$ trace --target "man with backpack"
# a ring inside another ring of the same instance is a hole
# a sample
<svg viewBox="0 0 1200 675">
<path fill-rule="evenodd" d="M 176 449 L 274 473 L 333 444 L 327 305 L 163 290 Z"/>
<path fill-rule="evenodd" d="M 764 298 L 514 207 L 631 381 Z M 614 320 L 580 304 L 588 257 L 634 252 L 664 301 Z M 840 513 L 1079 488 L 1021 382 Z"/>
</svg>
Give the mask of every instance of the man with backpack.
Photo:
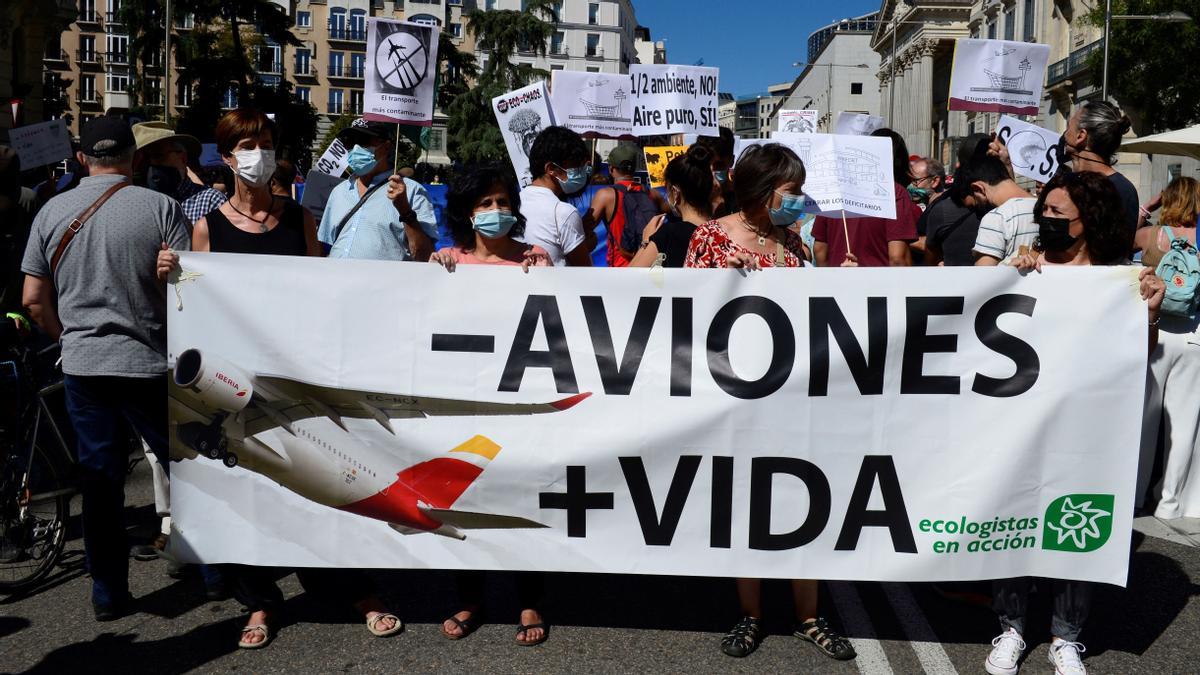
<svg viewBox="0 0 1200 675">
<path fill-rule="evenodd" d="M 658 192 L 639 182 L 635 176 L 640 150 L 634 145 L 620 144 L 610 152 L 608 159 L 613 186 L 597 191 L 593 197 L 590 208 L 591 222 L 605 221 L 608 231 L 607 263 L 611 267 L 626 267 L 640 247 L 644 228 L 652 218 L 668 211 L 667 203 Z"/>
</svg>

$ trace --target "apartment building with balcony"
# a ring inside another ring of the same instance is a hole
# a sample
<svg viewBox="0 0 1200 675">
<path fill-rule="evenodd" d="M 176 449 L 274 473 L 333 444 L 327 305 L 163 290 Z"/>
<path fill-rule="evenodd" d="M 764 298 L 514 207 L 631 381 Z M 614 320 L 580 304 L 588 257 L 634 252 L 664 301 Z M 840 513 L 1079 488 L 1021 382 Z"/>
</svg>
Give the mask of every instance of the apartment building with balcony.
<svg viewBox="0 0 1200 675">
<path fill-rule="evenodd" d="M 547 56 L 540 56 L 532 51 L 517 53 L 516 61 L 547 71 L 566 70 L 585 72 L 626 73 L 630 64 L 638 62 L 638 54 L 635 46 L 638 26 L 631 0 L 563 0 L 557 3 L 558 25 L 550 40 Z M 521 10 L 524 4 L 523 0 L 474 0 L 473 4 L 481 10 Z M 481 66 L 491 56 L 477 47 L 473 50 Z"/>
<path fill-rule="evenodd" d="M 0 4 L 0 99 L 6 103 L 0 110 L 0 139 L 6 130 L 16 125 L 40 122 L 48 116 L 42 107 L 48 98 L 57 98 L 56 92 L 46 92 L 43 67 L 41 57 L 47 44 L 56 46 L 52 56 L 59 63 L 68 56 L 59 49 L 59 36 L 76 17 L 75 0 L 3 0 Z M 14 120 L 14 108 L 19 117 Z"/>
</svg>

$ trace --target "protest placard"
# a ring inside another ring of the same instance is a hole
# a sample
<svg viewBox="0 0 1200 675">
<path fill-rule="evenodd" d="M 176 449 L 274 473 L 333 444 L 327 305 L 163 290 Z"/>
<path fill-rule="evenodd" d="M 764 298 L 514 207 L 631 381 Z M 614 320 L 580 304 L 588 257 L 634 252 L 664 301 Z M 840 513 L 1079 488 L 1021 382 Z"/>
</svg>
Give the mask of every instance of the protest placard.
<svg viewBox="0 0 1200 675">
<path fill-rule="evenodd" d="M 949 110 L 1036 115 L 1040 107 L 1050 49 L 1049 45 L 1014 41 L 961 38 L 956 40 L 950 87 Z"/>
<path fill-rule="evenodd" d="M 883 117 L 870 115 L 865 113 L 841 112 L 835 122 L 834 133 L 838 135 L 852 135 L 865 136 L 885 126 L 886 122 Z"/>
<path fill-rule="evenodd" d="M 551 98 L 554 116 L 558 125 L 566 127 L 586 136 L 618 139 L 633 137 L 632 118 L 631 81 L 629 75 L 581 72 L 560 70 L 553 72 Z"/>
<path fill-rule="evenodd" d="M 629 68 L 633 99 L 632 122 L 634 136 L 693 133 L 710 136 L 719 135 L 717 115 L 719 69 L 710 67 L 667 65 L 633 65 Z"/>
<path fill-rule="evenodd" d="M 440 29 L 436 26 L 377 18 L 368 20 L 363 117 L 370 120 L 428 127 L 432 124 L 438 63 L 438 50 Z"/>
<path fill-rule="evenodd" d="M 891 581 L 937 581 L 1032 576 L 1126 584 L 1143 399 L 1141 383 L 1147 368 L 1145 303 L 1131 289 L 1138 271 L 1119 267 L 1047 268 L 1040 274 L 962 269 L 770 269 L 744 276 L 733 270 L 664 269 L 654 275 L 461 264 L 452 275 L 434 265 L 381 265 L 375 261 L 182 253 L 170 314 L 173 554 L 186 561 L 292 567 L 476 569 Z M 940 422 L 913 433 L 913 421 L 926 416 L 935 400 Z M 1010 422 L 1006 434 L 981 434 L 998 420 Z M 379 316 L 405 317 L 379 331 Z M 281 325 L 288 329 L 287 350 L 278 347 Z M 214 316 L 237 316 L 236 331 Z"/>
<path fill-rule="evenodd" d="M 333 189 L 344 180 L 340 177 L 328 174 L 314 167 L 307 173 L 302 197 L 301 204 L 313 214 L 315 221 L 319 224 L 329 197 Z"/>
<path fill-rule="evenodd" d="M 1022 121 L 1004 114 L 1000 119 L 995 131 L 997 140 L 1007 146 L 1014 171 L 1020 175 L 1042 183 L 1048 182 L 1058 171 L 1057 150 L 1062 139 L 1060 134 Z"/>
<path fill-rule="evenodd" d="M 65 121 L 60 119 L 9 129 L 9 144 L 19 156 L 23 171 L 59 162 L 72 156 L 70 140 Z"/>
<path fill-rule="evenodd" d="M 323 154 L 316 164 L 314 168 L 327 175 L 338 177 L 342 176 L 348 165 L 348 155 L 349 151 L 341 141 L 335 138 Z"/>
<path fill-rule="evenodd" d="M 806 170 L 806 178 L 803 188 L 809 212 L 838 216 L 871 216 L 889 219 L 896 218 L 895 189 L 893 172 L 891 139 L 881 137 L 822 134 L 786 134 L 777 132 L 773 141 L 785 143 L 794 150 L 803 162 Z"/>
<path fill-rule="evenodd" d="M 510 92 L 493 99 L 491 103 L 512 164 L 521 187 L 531 184 L 532 176 L 529 167 L 529 154 L 534 141 L 541 130 L 555 124 L 553 112 L 550 106 L 549 95 L 544 80 Z"/>
<path fill-rule="evenodd" d="M 777 115 L 777 131 L 788 133 L 813 133 L 817 131 L 818 111 L 813 109 L 803 109 L 801 110 L 780 110 Z"/>
<path fill-rule="evenodd" d="M 665 185 L 663 175 L 667 165 L 672 159 L 687 152 L 688 146 L 651 146 L 644 148 L 644 154 L 651 187 L 657 188 Z"/>
</svg>

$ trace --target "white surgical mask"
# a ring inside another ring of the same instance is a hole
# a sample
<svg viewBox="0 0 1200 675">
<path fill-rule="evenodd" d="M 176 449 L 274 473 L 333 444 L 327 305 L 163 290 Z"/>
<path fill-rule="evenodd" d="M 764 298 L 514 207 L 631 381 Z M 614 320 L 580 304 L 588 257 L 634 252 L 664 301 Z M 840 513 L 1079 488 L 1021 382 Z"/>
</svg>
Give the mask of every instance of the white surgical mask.
<svg viewBox="0 0 1200 675">
<path fill-rule="evenodd" d="M 269 183 L 275 170 L 275 150 L 263 149 L 254 150 L 235 150 L 232 154 L 237 160 L 236 174 L 252 186 L 263 187 Z"/>
</svg>

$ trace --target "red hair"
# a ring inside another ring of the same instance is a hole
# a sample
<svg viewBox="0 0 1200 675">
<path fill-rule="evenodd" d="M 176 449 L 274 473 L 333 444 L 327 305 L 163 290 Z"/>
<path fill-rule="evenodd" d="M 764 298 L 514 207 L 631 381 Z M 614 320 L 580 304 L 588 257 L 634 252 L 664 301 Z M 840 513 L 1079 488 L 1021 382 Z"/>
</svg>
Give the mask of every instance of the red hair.
<svg viewBox="0 0 1200 675">
<path fill-rule="evenodd" d="M 279 134 L 277 125 L 260 110 L 245 108 L 239 108 L 230 111 L 221 117 L 215 128 L 215 136 L 218 152 L 223 155 L 229 155 L 241 140 L 247 138 L 256 138 L 264 132 L 270 132 L 273 144 L 277 144 Z"/>
</svg>

